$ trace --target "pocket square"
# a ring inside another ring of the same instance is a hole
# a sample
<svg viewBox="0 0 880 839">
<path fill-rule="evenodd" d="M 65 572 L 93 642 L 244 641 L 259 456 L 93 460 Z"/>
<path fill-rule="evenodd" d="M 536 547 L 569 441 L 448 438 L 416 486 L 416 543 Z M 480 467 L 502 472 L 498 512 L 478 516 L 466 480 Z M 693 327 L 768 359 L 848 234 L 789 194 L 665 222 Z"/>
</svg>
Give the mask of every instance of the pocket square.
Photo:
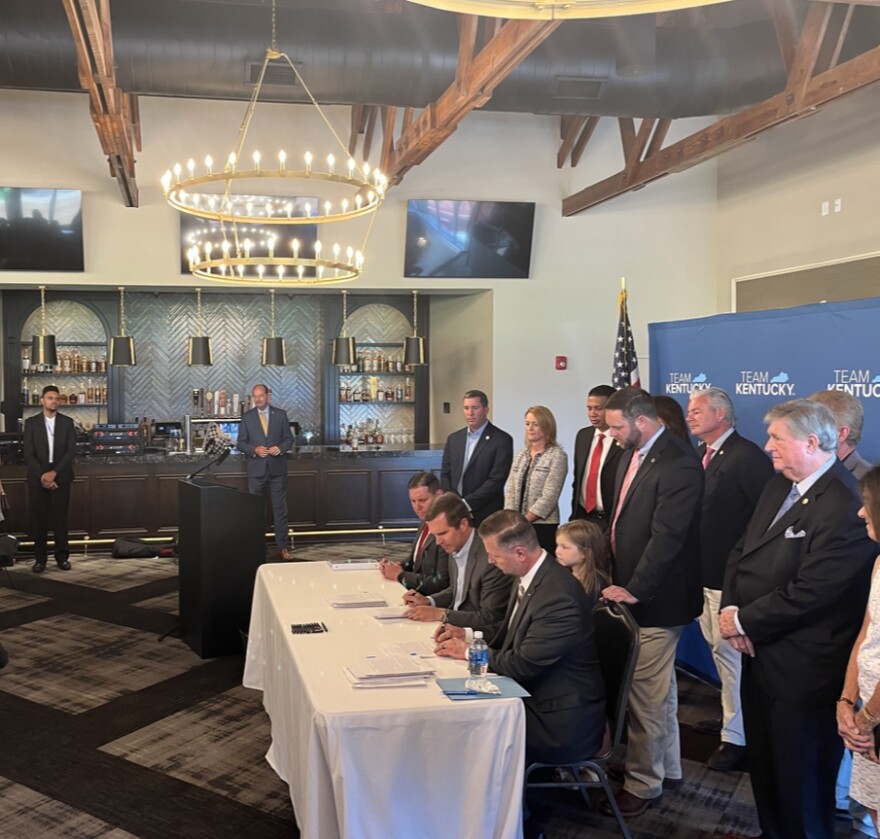
<svg viewBox="0 0 880 839">
<path fill-rule="evenodd" d="M 806 532 L 803 530 L 796 532 L 794 531 L 793 526 L 789 526 L 784 533 L 784 538 L 789 539 L 794 539 L 805 538 Z"/>
</svg>

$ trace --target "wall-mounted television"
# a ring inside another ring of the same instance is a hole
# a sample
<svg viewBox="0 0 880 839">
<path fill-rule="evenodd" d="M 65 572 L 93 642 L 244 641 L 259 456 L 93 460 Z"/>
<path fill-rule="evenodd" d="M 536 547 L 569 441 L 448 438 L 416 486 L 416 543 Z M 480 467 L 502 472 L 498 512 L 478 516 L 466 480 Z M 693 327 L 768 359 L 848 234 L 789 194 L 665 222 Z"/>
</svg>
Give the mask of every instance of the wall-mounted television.
<svg viewBox="0 0 880 839">
<path fill-rule="evenodd" d="M 434 199 L 408 200 L 404 273 L 408 277 L 491 278 L 525 278 L 529 277 L 535 209 L 535 203 L 529 202 L 486 201 Z"/>
<path fill-rule="evenodd" d="M 82 220 L 82 195 L 80 190 L 65 189 L 0 187 L 0 270 L 17 271 L 84 271 L 84 258 Z"/>
<path fill-rule="evenodd" d="M 234 230 L 232 223 L 226 221 L 222 226 L 219 222 L 181 213 L 180 218 L 181 244 L 180 257 L 180 270 L 184 275 L 190 272 L 188 252 L 195 245 L 202 253 L 206 241 L 218 246 L 224 239 L 230 242 L 233 253 L 236 232 L 241 246 L 247 239 L 252 245 L 250 252 L 253 257 L 269 257 L 269 237 L 276 237 L 275 254 L 279 256 L 293 256 L 290 241 L 298 239 L 299 254 L 310 259 L 314 254 L 314 244 L 318 237 L 316 224 L 268 225 L 237 223 Z M 248 202 L 258 208 L 270 202 L 281 207 L 289 207 L 292 216 L 304 218 L 313 212 L 319 200 L 315 197 L 248 195 L 238 197 L 237 201 L 243 206 Z M 214 250 L 215 259 L 220 257 L 220 250 Z M 277 208 L 272 212 L 277 215 Z M 203 194 L 204 198 L 211 197 Z"/>
</svg>

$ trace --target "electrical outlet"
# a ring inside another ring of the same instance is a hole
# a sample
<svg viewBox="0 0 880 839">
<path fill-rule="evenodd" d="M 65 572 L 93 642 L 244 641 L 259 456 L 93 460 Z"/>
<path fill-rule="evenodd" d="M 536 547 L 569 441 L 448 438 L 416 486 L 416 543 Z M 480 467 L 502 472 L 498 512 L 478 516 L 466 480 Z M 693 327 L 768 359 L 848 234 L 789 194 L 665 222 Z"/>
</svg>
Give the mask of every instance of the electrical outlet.
<svg viewBox="0 0 880 839">
<path fill-rule="evenodd" d="M 833 206 L 834 213 L 839 213 L 842 209 L 842 199 L 837 197 L 834 201 Z"/>
<path fill-rule="evenodd" d="M 829 201 L 823 201 L 820 206 L 820 213 L 822 217 L 829 215 L 830 210 Z"/>
</svg>

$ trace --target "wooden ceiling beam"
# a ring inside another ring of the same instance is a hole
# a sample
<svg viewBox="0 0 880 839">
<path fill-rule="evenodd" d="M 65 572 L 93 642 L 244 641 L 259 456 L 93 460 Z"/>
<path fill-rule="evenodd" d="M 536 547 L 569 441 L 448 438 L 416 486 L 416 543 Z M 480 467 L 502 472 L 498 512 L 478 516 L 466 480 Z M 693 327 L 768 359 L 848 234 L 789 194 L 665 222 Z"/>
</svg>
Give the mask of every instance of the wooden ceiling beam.
<svg viewBox="0 0 880 839">
<path fill-rule="evenodd" d="M 848 33 L 854 10 L 854 6 L 850 4 L 838 4 L 831 7 L 832 9 L 828 27 L 828 33 L 825 38 L 816 61 L 815 69 L 816 73 L 824 72 L 834 67 L 838 64 L 841 52 Z"/>
<path fill-rule="evenodd" d="M 880 46 L 871 49 L 843 63 L 810 77 L 808 73 L 816 64 L 828 26 L 828 3 L 812 2 L 803 28 L 785 90 L 764 101 L 723 119 L 663 149 L 656 148 L 653 137 L 646 158 L 630 170 L 624 170 L 563 199 L 562 210 L 564 216 L 571 216 L 672 173 L 683 171 L 749 141 L 759 134 L 783 123 L 809 115 L 829 103 L 880 80 Z"/>
<path fill-rule="evenodd" d="M 765 4 L 772 18 L 777 41 L 785 70 L 788 76 L 794 61 L 794 57 L 799 35 L 795 18 L 791 4 L 782 2 L 778 0 L 765 0 Z"/>
<path fill-rule="evenodd" d="M 387 170 L 394 149 L 394 130 L 396 122 L 397 108 L 392 106 L 387 107 L 383 106 L 381 109 L 382 115 L 383 141 L 380 162 L 380 168 L 383 172 Z"/>
<path fill-rule="evenodd" d="M 482 106 L 492 95 L 496 86 L 526 57 L 560 25 L 560 21 L 509 20 L 503 23 L 486 45 L 475 55 L 465 72 L 457 72 L 455 80 L 434 103 L 429 104 L 412 124 L 404 130 L 399 138 L 387 173 L 391 184 L 399 183 L 407 171 L 424 160 L 454 132 L 461 121 L 474 109 Z"/>
<path fill-rule="evenodd" d="M 91 116 L 103 151 L 107 156 L 110 173 L 117 181 L 126 206 L 133 207 L 138 206 L 138 189 L 135 176 L 134 149 L 141 150 L 141 131 L 138 105 L 136 98 L 120 90 L 116 84 L 111 31 L 109 0 L 62 0 L 72 33 L 76 50 L 78 75 L 82 87 L 88 92 Z"/>
<path fill-rule="evenodd" d="M 374 137 L 378 114 L 378 107 L 374 105 L 365 106 L 366 116 L 366 125 L 364 133 L 363 150 L 363 156 L 364 160 L 368 160 L 371 152 L 373 139 Z"/>
<path fill-rule="evenodd" d="M 563 116 L 560 121 L 561 144 L 557 156 L 557 168 L 562 168 L 585 124 L 587 120 L 587 116 Z"/>
<path fill-rule="evenodd" d="M 596 116 L 590 116 L 583 128 L 571 152 L 571 163 L 573 168 L 577 166 L 595 129 L 598 124 L 600 117 Z"/>
</svg>

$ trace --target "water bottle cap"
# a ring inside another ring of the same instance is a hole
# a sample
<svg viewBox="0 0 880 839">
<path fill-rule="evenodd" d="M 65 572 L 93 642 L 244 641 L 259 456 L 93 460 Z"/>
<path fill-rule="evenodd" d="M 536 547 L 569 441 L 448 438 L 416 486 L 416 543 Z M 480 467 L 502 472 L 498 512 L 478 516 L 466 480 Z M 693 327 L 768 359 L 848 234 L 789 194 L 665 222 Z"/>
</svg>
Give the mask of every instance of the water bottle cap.
<svg viewBox="0 0 880 839">
<path fill-rule="evenodd" d="M 482 639 L 483 637 L 483 632 L 481 631 L 475 631 L 474 634 L 474 638 L 477 639 Z"/>
</svg>

